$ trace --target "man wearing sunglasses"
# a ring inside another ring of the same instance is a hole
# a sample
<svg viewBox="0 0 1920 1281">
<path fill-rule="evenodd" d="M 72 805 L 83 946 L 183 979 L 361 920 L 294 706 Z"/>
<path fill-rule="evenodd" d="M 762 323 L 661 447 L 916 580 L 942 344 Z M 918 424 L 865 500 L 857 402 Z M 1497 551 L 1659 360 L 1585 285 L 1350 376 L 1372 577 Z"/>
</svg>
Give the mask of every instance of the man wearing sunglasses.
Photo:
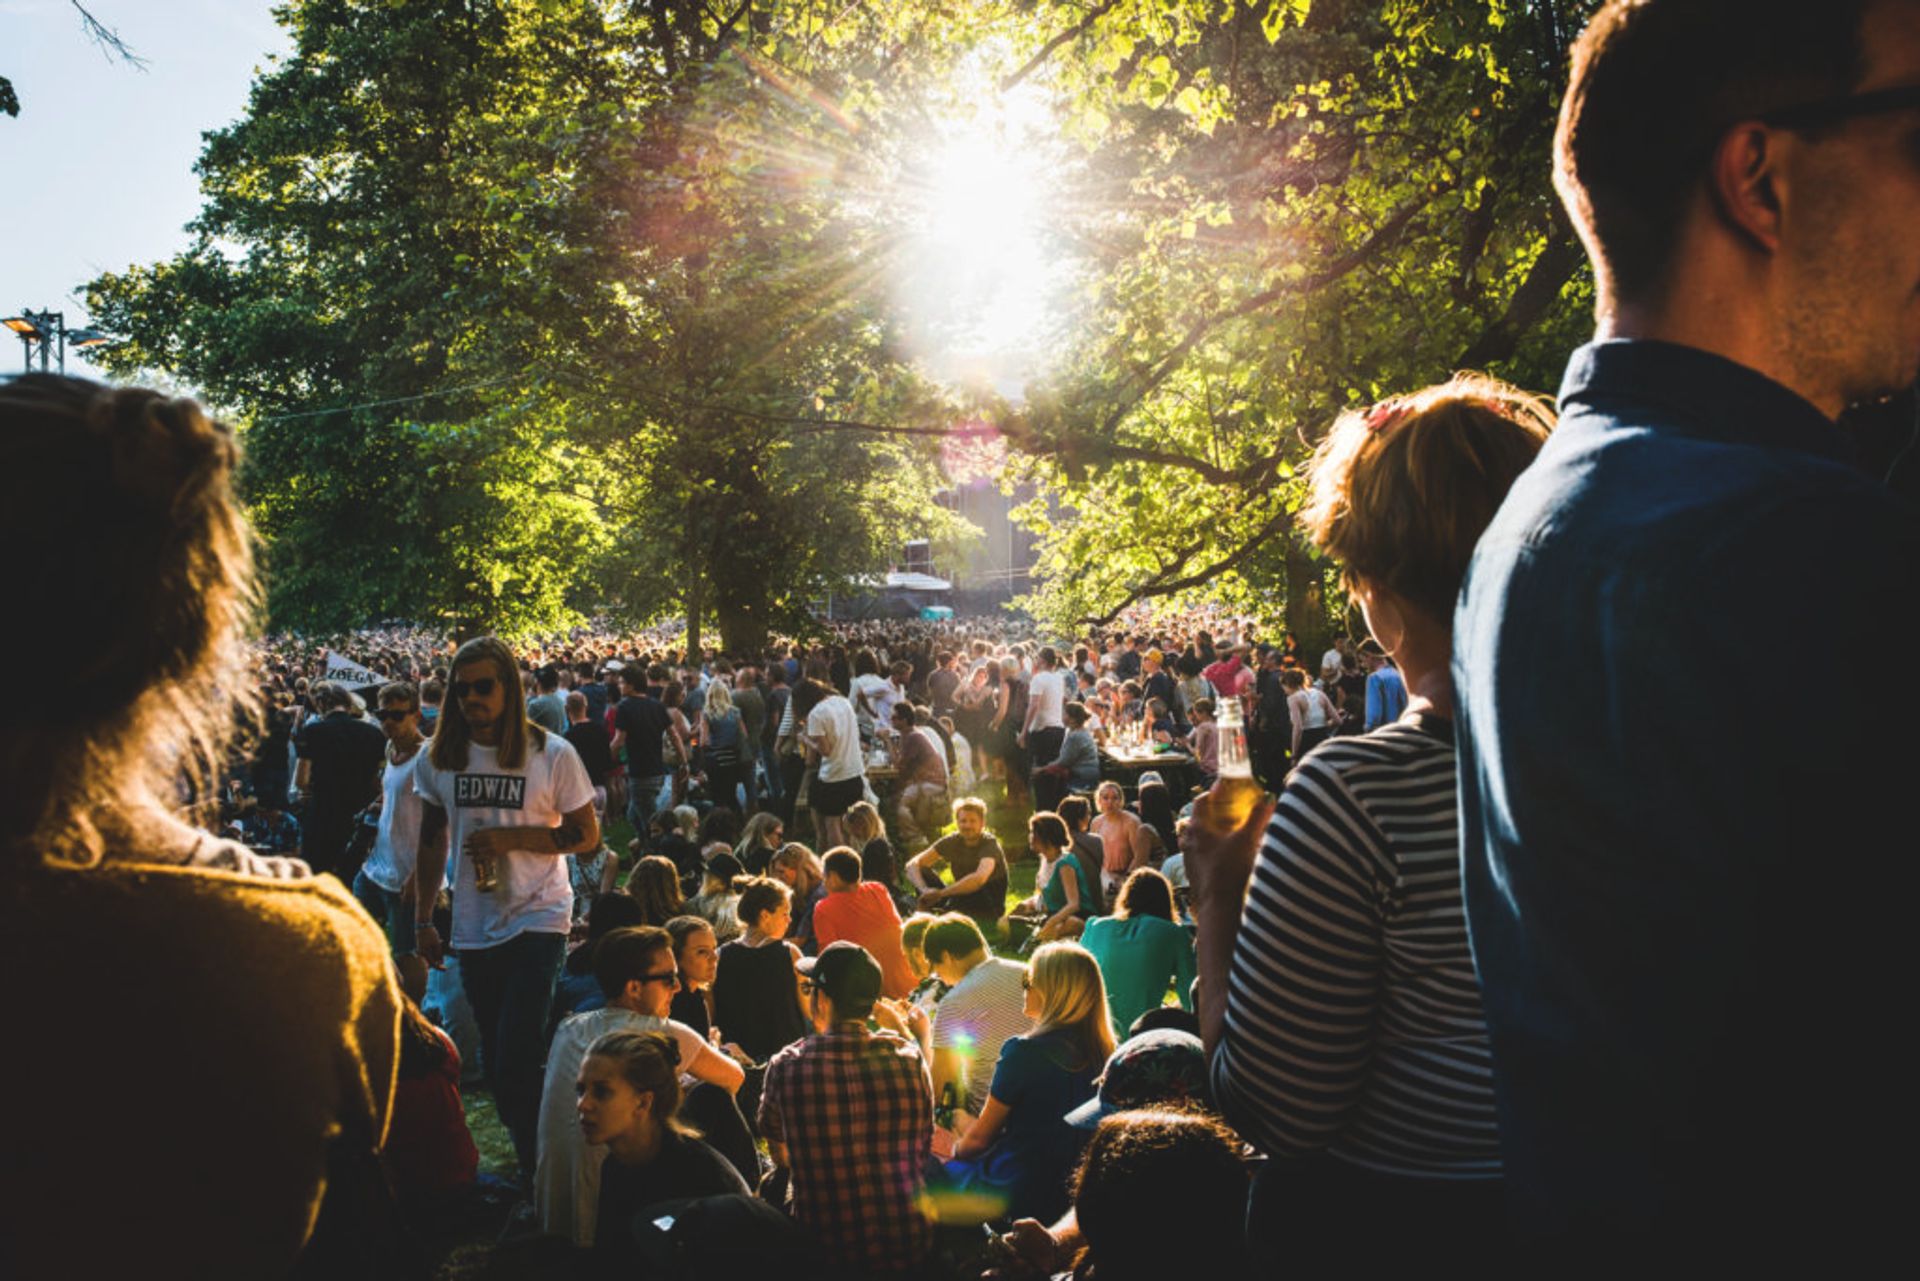
<svg viewBox="0 0 1920 1281">
<path fill-rule="evenodd" d="M 485 1076 L 526 1175 L 533 1173 L 542 1063 L 551 1002 L 572 920 L 572 895 L 565 854 L 595 850 L 600 841 L 593 786 L 577 752 L 566 739 L 526 720 L 515 657 L 505 643 L 483 636 L 463 644 L 453 657 L 451 686 L 436 735 L 415 766 L 415 791 L 424 802 L 417 855 L 415 908 L 419 954 L 430 965 L 440 964 L 445 947 L 431 921 L 433 897 L 452 850 L 452 945 L 480 1032 Z"/>
<path fill-rule="evenodd" d="M 1900 1010 L 1911 1005 L 1905 912 L 1914 874 L 1907 797 L 1920 764 L 1912 737 L 1877 699 L 1820 698 L 1811 718 L 1783 714 L 1779 637 L 1829 636 L 1842 653 L 1880 652 L 1920 569 L 1915 509 L 1856 463 L 1841 412 L 1912 385 L 1920 366 L 1920 4 L 1912 0 L 1610 0 L 1577 44 L 1556 142 L 1556 185 L 1594 263 L 1598 333 L 1566 370 L 1560 425 L 1480 541 L 1454 623 L 1465 900 L 1489 1028 L 1509 1196 L 1532 1263 L 1682 1268 L 1708 1257 L 1720 1273 L 1871 1270 L 1907 1211 L 1881 1159 L 1915 1137 Z M 1675 637 L 1711 660 L 1701 668 L 1669 661 Z"/>
</svg>

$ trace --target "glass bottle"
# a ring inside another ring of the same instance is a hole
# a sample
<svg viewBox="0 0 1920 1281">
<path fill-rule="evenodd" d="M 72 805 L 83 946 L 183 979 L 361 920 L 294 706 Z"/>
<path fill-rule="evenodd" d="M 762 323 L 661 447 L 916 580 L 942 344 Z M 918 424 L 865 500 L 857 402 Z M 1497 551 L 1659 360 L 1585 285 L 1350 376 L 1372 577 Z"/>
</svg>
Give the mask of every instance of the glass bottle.
<svg viewBox="0 0 1920 1281">
<path fill-rule="evenodd" d="M 1252 773 L 1239 698 L 1230 695 L 1222 701 L 1219 718 L 1217 747 L 1218 777 L 1251 779 Z"/>
</svg>

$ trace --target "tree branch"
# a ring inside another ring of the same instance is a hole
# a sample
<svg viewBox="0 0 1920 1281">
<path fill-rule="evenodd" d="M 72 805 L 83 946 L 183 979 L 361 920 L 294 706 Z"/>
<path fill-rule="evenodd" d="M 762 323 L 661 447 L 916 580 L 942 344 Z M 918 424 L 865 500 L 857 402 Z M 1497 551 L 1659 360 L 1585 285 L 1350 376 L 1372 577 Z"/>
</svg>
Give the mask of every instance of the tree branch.
<svg viewBox="0 0 1920 1281">
<path fill-rule="evenodd" d="M 116 58 L 142 71 L 147 69 L 149 61 L 135 53 L 115 30 L 100 22 L 77 0 L 69 1 L 80 17 L 84 32 L 111 60 Z"/>
<path fill-rule="evenodd" d="M 1563 286 L 1585 260 L 1584 252 L 1573 231 L 1556 204 L 1547 241 L 1522 283 L 1517 287 L 1501 315 L 1489 324 L 1454 364 L 1457 369 L 1478 369 L 1512 356 L 1524 334 L 1557 299 Z"/>
<path fill-rule="evenodd" d="M 1232 550 L 1201 569 L 1175 577 L 1170 576 L 1171 570 L 1185 564 L 1198 548 L 1194 547 L 1176 558 L 1170 567 L 1157 573 L 1129 592 L 1121 602 L 1103 616 L 1082 616 L 1079 622 L 1090 627 L 1105 627 L 1128 608 L 1141 600 L 1159 598 L 1203 585 L 1238 565 L 1292 520 L 1293 512 L 1283 505 L 1255 531 Z"/>
<path fill-rule="evenodd" d="M 1452 189 L 1453 183 L 1443 183 L 1399 209 L 1359 245 L 1318 272 L 1297 281 L 1280 283 L 1253 295 L 1225 311 L 1196 321 L 1183 338 L 1138 378 L 1128 397 L 1111 411 L 1101 428 L 1102 435 L 1111 433 L 1133 408 L 1171 375 L 1198 344 L 1220 325 L 1264 308 L 1290 293 L 1311 291 L 1332 284 L 1390 248 L 1411 222 L 1432 200 Z"/>
<path fill-rule="evenodd" d="M 1087 32 L 1098 20 L 1115 7 L 1117 0 L 1102 0 L 1078 23 L 1048 40 L 1037 53 L 1018 69 L 1003 79 L 999 86 L 1001 92 L 1006 92 L 1016 86 L 1042 65 L 1060 48 Z"/>
</svg>

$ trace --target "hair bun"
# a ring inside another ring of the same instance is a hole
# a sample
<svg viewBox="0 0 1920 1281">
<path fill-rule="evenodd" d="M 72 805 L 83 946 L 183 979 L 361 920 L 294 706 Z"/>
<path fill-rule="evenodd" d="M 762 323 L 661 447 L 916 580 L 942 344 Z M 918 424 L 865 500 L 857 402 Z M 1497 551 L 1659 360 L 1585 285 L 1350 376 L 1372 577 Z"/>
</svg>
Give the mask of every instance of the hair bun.
<svg viewBox="0 0 1920 1281">
<path fill-rule="evenodd" d="M 669 1066 L 676 1068 L 680 1066 L 682 1059 L 681 1048 L 677 1039 L 669 1034 L 663 1032 L 657 1033 L 662 1043 L 661 1050 L 663 1057 Z"/>
<path fill-rule="evenodd" d="M 145 501 L 154 509 L 177 513 L 194 508 L 210 489 L 226 480 L 238 461 L 238 447 L 230 431 L 206 415 L 193 400 L 159 397 L 150 392 L 130 388 L 109 390 L 95 403 L 96 422 L 105 429 L 111 454 L 113 488 L 120 494 Z"/>
</svg>

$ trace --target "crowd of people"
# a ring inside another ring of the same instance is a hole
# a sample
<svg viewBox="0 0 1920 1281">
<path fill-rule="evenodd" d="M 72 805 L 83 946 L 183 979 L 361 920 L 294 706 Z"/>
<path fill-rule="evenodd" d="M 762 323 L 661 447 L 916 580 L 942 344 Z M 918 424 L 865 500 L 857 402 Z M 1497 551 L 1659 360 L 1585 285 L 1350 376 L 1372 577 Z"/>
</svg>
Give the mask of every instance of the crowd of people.
<svg viewBox="0 0 1920 1281">
<path fill-rule="evenodd" d="M 1870 655 L 1920 555 L 1912 493 L 1862 468 L 1836 418 L 1920 373 L 1920 5 L 1610 0 L 1577 43 L 1556 146 L 1556 182 L 1594 263 L 1601 334 L 1573 356 L 1557 405 L 1479 374 L 1409 391 L 1333 421 L 1307 470 L 1300 530 L 1342 573 L 1369 635 L 1318 653 L 1217 611 L 1053 638 L 1011 621 L 843 624 L 739 654 L 602 628 L 520 647 L 399 626 L 333 638 L 247 640 L 256 587 L 230 432 L 183 399 L 37 374 L 0 385 L 3 517 L 61 552 L 20 560 L 23 607 L 63 625 L 65 680 L 24 679 L 2 718 L 8 988 L 33 1039 L 7 1061 L 8 1096 L 20 1100 L 0 1248 L 8 1272 L 260 1277 L 418 1275 L 424 1227 L 474 1197 L 480 1166 L 462 1083 L 476 1068 L 512 1144 L 510 1244 L 539 1243 L 580 1275 L 780 1275 L 1156 1279 L 1180 1269 L 1318 1276 L 1465 1265 L 1503 1274 L 1702 1266 L 1863 1271 L 1897 1255 L 1898 1181 L 1875 1156 L 1911 1135 L 1898 1036 L 1901 793 L 1915 750 L 1880 700 L 1823 699 L 1820 737 L 1777 705 L 1782 634 Z M 1107 746 L 1177 744 L 1194 773 L 1110 771 Z M 7 643 L 28 672 L 45 637 L 16 627 Z"/>
</svg>

